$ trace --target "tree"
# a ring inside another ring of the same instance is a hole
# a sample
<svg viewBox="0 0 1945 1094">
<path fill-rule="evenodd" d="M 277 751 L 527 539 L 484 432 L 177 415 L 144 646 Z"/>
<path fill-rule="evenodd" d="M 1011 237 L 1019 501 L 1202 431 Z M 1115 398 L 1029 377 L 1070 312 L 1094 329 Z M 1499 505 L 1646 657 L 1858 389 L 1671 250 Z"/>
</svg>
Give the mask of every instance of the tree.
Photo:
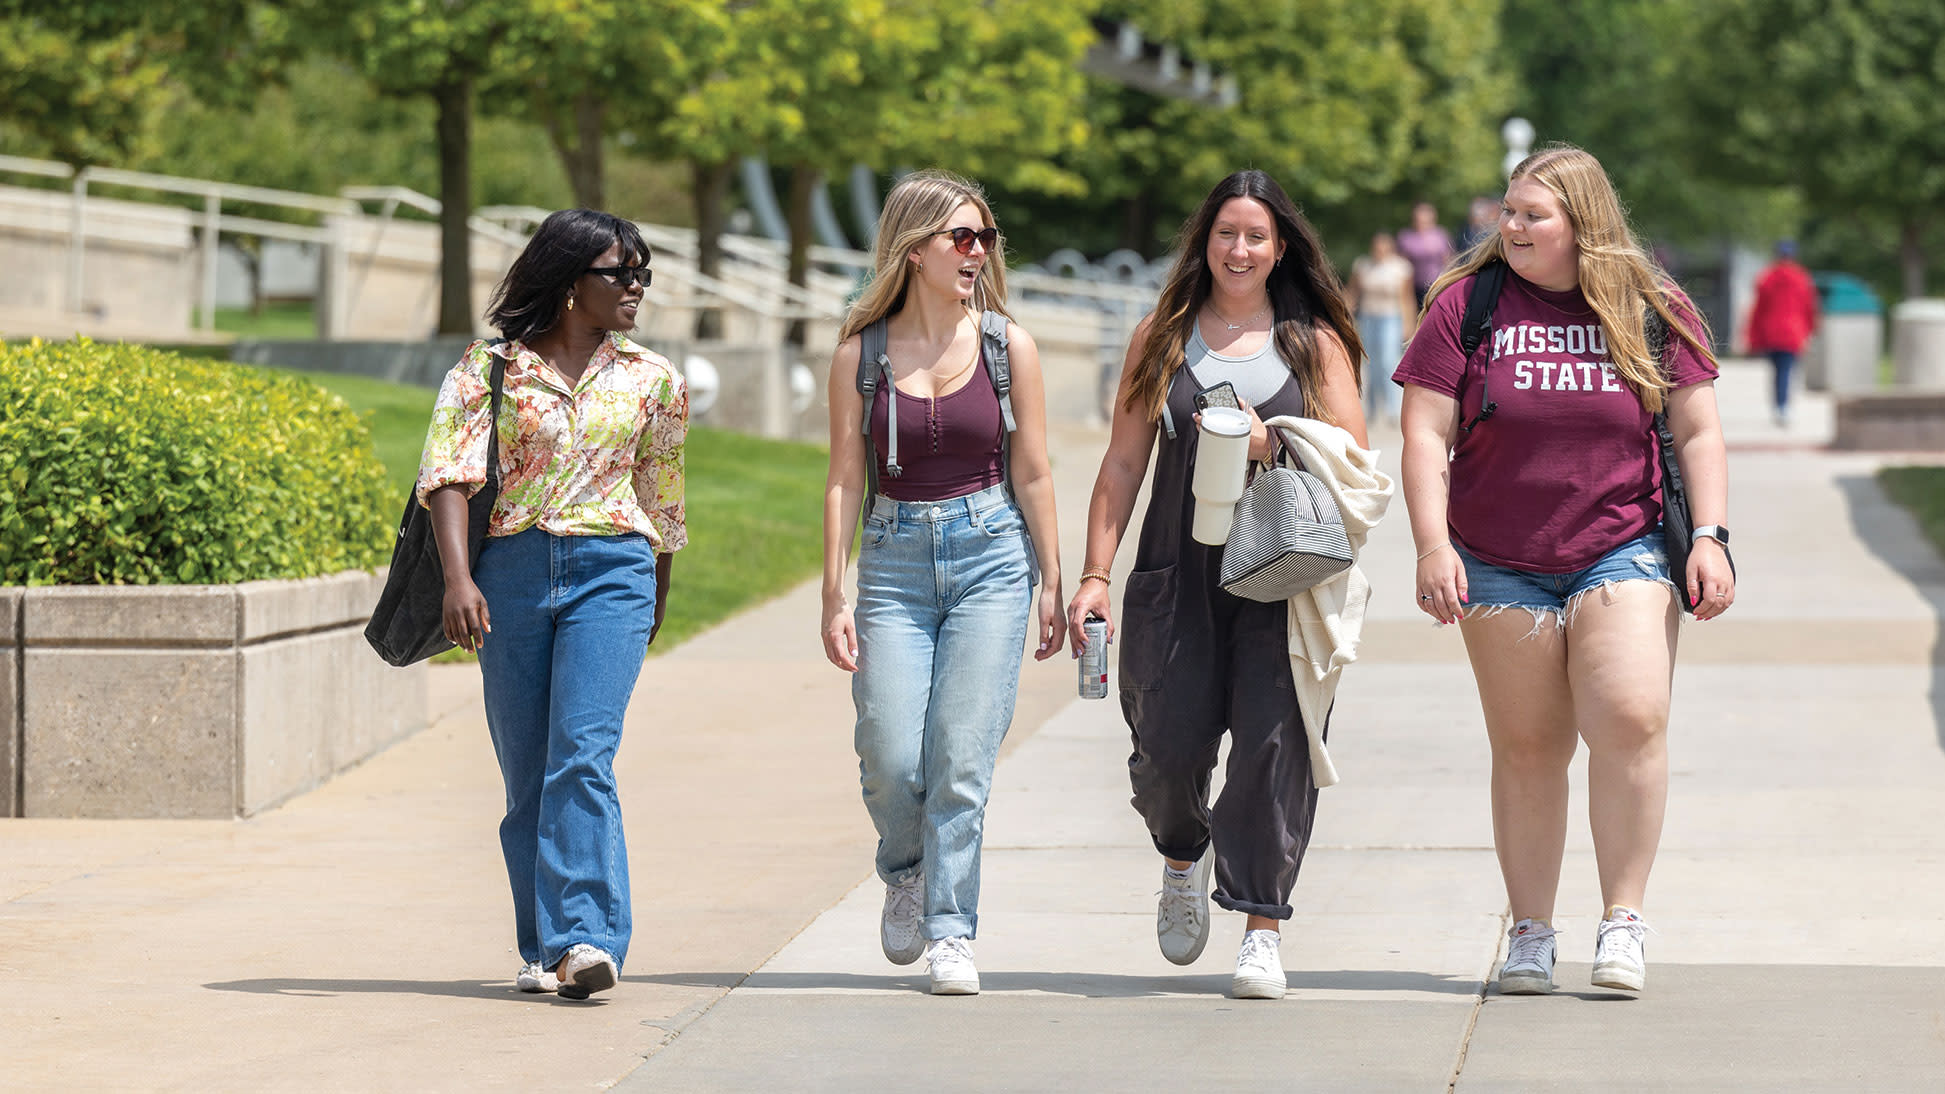
<svg viewBox="0 0 1945 1094">
<path fill-rule="evenodd" d="M 1720 115 L 1695 103 L 1689 72 L 1713 85 L 1721 80 L 1716 45 L 1696 36 L 1692 4 L 1679 0 L 1507 0 L 1501 23 L 1508 56 L 1515 59 L 1522 87 L 1513 109 L 1533 123 L 1540 143 L 1559 139 L 1581 146 L 1600 159 L 1629 208 L 1636 226 L 1651 237 L 1680 240 L 1770 237 L 1783 230 L 1792 212 L 1791 196 L 1783 187 L 1709 172 L 1719 141 Z"/>
<path fill-rule="evenodd" d="M 150 146 L 158 120 L 188 92 L 211 101 L 240 99 L 275 79 L 276 67 L 290 56 L 293 46 L 282 10 L 264 0 L 84 0 L 55 4 L 0 0 L 0 123 L 14 131 L 20 149 L 79 164 L 121 162 Z"/>
<path fill-rule="evenodd" d="M 305 10 L 306 24 L 315 39 L 349 62 L 379 89 L 392 95 L 428 97 L 436 106 L 435 134 L 439 150 L 442 260 L 438 332 L 461 335 L 475 329 L 470 284 L 470 218 L 473 207 L 471 164 L 476 91 L 483 82 L 504 80 L 524 70 L 530 47 L 547 42 L 548 18 L 559 13 L 545 0 L 313 0 Z"/>
<path fill-rule="evenodd" d="M 1939 92 L 1945 46 L 1945 7 L 1934 0 L 1709 0 L 1694 22 L 1692 38 L 1708 54 L 1708 68 L 1690 65 L 1686 89 L 1701 116 L 1714 121 L 1717 132 L 1697 160 L 1698 167 L 1727 180 L 1796 187 L 1812 209 L 1896 229 L 1903 291 L 1908 297 L 1924 294 L 1926 269 L 1925 234 L 1937 221 L 1945 197 L 1945 98 Z"/>
<path fill-rule="evenodd" d="M 1090 138 L 1053 162 L 1086 188 L 1080 201 L 1008 193 L 1009 224 L 1029 246 L 1128 247 L 1152 256 L 1167 248 L 1167 235 L 1219 178 L 1243 166 L 1263 168 L 1284 184 L 1327 238 L 1363 240 L 1372 227 L 1400 223 L 1411 201 L 1423 197 L 1455 202 L 1491 184 L 1501 147 L 1494 131 L 1511 93 L 1511 80 L 1495 66 L 1494 0 L 1215 0 L 1199 5 L 1143 0 L 1116 5 L 1143 32 L 1236 79 L 1241 101 L 1232 107 L 1164 98 L 1098 78 L 1089 79 L 1083 105 Z"/>
</svg>

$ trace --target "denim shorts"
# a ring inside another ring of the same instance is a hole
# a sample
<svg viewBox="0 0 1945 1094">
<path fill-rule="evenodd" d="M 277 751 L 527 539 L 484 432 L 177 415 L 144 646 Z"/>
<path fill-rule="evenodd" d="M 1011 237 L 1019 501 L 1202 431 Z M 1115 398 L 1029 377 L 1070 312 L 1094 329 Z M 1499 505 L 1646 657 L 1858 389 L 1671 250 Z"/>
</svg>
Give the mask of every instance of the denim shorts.
<svg viewBox="0 0 1945 1094">
<path fill-rule="evenodd" d="M 1464 564 L 1467 581 L 1468 615 L 1492 613 L 1518 607 L 1534 613 L 1536 627 L 1545 613 L 1553 613 L 1563 627 L 1583 595 L 1621 581 L 1653 581 L 1673 589 L 1661 528 L 1657 527 L 1649 533 L 1620 545 L 1584 569 L 1566 573 L 1540 573 L 1501 566 L 1480 560 L 1454 542 L 1453 546 Z"/>
</svg>

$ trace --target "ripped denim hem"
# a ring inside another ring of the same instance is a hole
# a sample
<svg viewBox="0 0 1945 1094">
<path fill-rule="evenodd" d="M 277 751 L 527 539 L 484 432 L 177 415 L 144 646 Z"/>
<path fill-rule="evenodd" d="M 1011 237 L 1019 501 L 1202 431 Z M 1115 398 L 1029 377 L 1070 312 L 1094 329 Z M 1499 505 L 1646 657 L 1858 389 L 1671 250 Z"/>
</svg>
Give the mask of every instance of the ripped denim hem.
<svg viewBox="0 0 1945 1094">
<path fill-rule="evenodd" d="M 1652 582 L 1676 592 L 1676 585 L 1665 576 L 1644 576 L 1635 578 L 1606 579 L 1574 594 L 1565 601 L 1564 609 L 1553 605 L 1535 605 L 1516 603 L 1490 604 L 1476 604 L 1468 606 L 1462 614 L 1465 619 L 1491 618 L 1509 610 L 1525 610 L 1532 616 L 1533 626 L 1520 640 L 1525 640 L 1540 635 L 1550 617 L 1553 621 L 1555 631 L 1563 630 L 1572 625 L 1582 605 L 1590 594 L 1601 593 L 1604 603 L 1612 602 L 1609 598 L 1610 591 L 1615 585 L 1634 582 Z"/>
</svg>

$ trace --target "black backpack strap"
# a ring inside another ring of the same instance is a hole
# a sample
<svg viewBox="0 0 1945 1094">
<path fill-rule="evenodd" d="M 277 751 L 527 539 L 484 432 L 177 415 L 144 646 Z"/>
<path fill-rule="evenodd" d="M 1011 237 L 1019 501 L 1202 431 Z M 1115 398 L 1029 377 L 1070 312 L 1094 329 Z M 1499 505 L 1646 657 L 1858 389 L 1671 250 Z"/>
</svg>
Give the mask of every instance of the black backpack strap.
<svg viewBox="0 0 1945 1094">
<path fill-rule="evenodd" d="M 1490 335 L 1494 311 L 1505 282 L 1507 267 L 1503 261 L 1495 260 L 1481 267 L 1475 275 L 1460 328 L 1461 346 L 1465 358 L 1469 359 Z"/>
</svg>

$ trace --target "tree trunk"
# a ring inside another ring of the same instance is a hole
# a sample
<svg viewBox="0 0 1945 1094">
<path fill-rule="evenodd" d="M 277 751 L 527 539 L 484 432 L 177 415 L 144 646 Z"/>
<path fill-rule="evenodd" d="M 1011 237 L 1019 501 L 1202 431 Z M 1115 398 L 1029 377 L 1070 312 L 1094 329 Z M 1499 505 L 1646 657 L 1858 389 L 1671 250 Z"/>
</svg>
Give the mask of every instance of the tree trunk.
<svg viewBox="0 0 1945 1094">
<path fill-rule="evenodd" d="M 724 251 L 721 240 L 726 220 L 727 192 L 734 173 L 735 160 L 726 159 L 716 163 L 691 162 L 692 188 L 698 235 L 698 271 L 706 277 L 720 279 Z M 698 314 L 695 330 L 696 340 L 715 340 L 724 337 L 724 323 L 721 308 L 702 308 Z"/>
<path fill-rule="evenodd" d="M 1924 224 L 1914 219 L 1902 224 L 1900 243 L 1900 262 L 1903 292 L 1906 300 L 1925 296 L 1926 268 L 1926 258 L 1923 245 Z"/>
<path fill-rule="evenodd" d="M 789 235 L 788 282 L 801 288 L 807 284 L 808 252 L 811 245 L 811 212 L 814 193 L 822 175 L 821 169 L 799 164 L 791 167 L 789 192 L 786 216 Z M 799 351 L 807 341 L 806 321 L 800 319 L 790 321 L 786 342 Z"/>
<path fill-rule="evenodd" d="M 470 335 L 474 330 L 470 285 L 470 230 L 468 222 L 473 207 L 470 179 L 470 155 L 472 112 L 472 86 L 469 79 L 462 77 L 440 84 L 433 93 L 438 107 L 437 128 L 441 177 L 441 285 L 438 333 Z"/>
<path fill-rule="evenodd" d="M 1149 192 L 1144 188 L 1131 195 L 1124 204 L 1120 246 L 1137 252 L 1145 256 L 1149 253 L 1154 228 L 1152 206 Z"/>
<path fill-rule="evenodd" d="M 546 130 L 567 174 L 576 204 L 583 208 L 601 210 L 605 208 L 604 159 L 605 109 L 603 104 L 592 92 L 584 91 L 576 96 L 570 108 L 572 118 L 565 118 L 550 109 L 543 116 Z"/>
</svg>

